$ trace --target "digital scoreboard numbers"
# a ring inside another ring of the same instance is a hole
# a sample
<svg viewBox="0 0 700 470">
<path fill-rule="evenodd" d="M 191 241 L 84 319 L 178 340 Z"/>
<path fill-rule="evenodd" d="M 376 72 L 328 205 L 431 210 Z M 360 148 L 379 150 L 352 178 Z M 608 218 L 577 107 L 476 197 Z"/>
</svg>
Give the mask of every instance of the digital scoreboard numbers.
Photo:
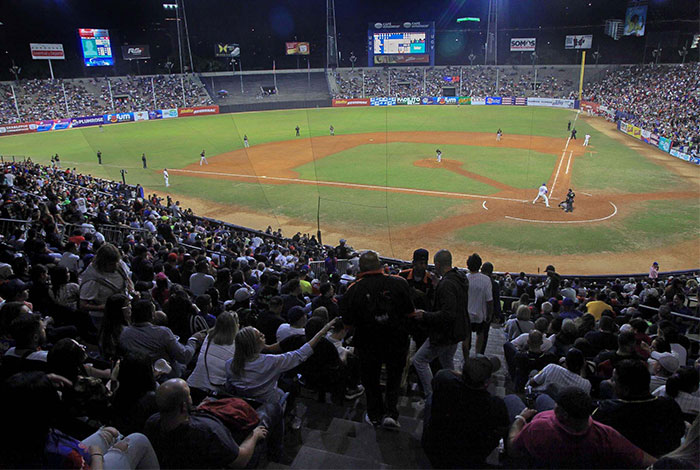
<svg viewBox="0 0 700 470">
<path fill-rule="evenodd" d="M 84 28 L 79 30 L 79 34 L 81 42 L 85 67 L 100 66 L 110 66 L 114 65 L 114 61 L 109 34 L 109 31 L 105 29 L 92 29 Z"/>
<path fill-rule="evenodd" d="M 393 32 L 391 33 L 374 33 L 374 55 L 395 54 L 426 54 L 426 34 L 422 32 Z"/>
</svg>

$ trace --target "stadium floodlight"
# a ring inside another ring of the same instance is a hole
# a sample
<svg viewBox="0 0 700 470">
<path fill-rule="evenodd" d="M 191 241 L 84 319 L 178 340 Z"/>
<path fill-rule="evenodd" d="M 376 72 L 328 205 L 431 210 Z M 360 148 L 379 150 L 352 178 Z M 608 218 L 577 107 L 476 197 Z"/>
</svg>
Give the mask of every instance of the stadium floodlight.
<svg viewBox="0 0 700 470">
<path fill-rule="evenodd" d="M 474 17 L 462 17 L 464 18 L 459 18 L 455 21 L 457 21 L 457 23 L 468 22 L 480 22 L 480 18 Z"/>
<path fill-rule="evenodd" d="M 177 4 L 169 3 L 163 3 L 163 8 L 167 10 L 173 10 L 178 8 L 178 6 Z"/>
</svg>

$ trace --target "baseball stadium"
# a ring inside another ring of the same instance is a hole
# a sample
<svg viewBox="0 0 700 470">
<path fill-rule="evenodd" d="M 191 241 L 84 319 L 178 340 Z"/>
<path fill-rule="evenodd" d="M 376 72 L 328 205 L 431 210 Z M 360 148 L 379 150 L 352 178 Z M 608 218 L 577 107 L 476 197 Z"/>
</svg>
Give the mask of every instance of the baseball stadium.
<svg viewBox="0 0 700 470">
<path fill-rule="evenodd" d="M 100 5 L 82 0 L 29 0 L 0 11 L 0 38 L 7 48 L 0 60 L 0 299 L 1 377 L 7 394 L 25 403 L 30 389 L 55 405 L 29 412 L 0 399 L 7 416 L 46 423 L 46 436 L 19 424 L 22 431 L 52 443 L 60 435 L 68 444 L 3 443 L 10 467 L 157 468 L 460 468 L 527 467 L 645 468 L 659 459 L 676 468 L 696 468 L 699 444 L 700 330 L 700 4 L 690 0 L 562 1 L 459 0 L 384 2 L 262 1 L 258 12 L 241 2 L 168 0 Z M 577 443 L 561 436 L 591 426 L 610 433 L 610 441 Z M 90 375 L 95 402 L 63 392 L 60 401 L 50 389 L 72 387 Z M 645 402 L 649 396 L 664 403 L 632 411 L 617 402 Z M 565 431 L 543 428 L 546 419 Z"/>
</svg>

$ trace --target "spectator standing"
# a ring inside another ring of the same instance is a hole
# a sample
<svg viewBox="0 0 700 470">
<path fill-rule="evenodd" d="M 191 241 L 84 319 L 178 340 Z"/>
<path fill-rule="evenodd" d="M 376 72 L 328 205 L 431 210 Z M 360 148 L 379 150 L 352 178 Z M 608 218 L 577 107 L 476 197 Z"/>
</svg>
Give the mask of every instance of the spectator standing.
<svg viewBox="0 0 700 470">
<path fill-rule="evenodd" d="M 481 354 L 485 352 L 488 333 L 491 320 L 493 316 L 493 296 L 491 279 L 486 275 L 479 272 L 482 264 L 481 258 L 478 254 L 474 253 L 467 260 L 467 267 L 469 271 L 467 278 L 469 286 L 468 303 L 468 308 L 471 325 L 471 330 L 476 333 L 476 337 L 475 352 Z"/>
</svg>

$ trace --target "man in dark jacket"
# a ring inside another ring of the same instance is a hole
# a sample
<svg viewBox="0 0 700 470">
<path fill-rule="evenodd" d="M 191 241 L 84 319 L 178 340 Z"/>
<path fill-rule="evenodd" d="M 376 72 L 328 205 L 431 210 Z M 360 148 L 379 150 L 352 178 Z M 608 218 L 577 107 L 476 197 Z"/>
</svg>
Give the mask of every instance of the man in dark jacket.
<svg viewBox="0 0 700 470">
<path fill-rule="evenodd" d="M 365 421 L 375 426 L 381 425 L 389 429 L 399 429 L 397 406 L 402 372 L 405 364 L 409 341 L 407 325 L 408 318 L 414 311 L 407 282 L 400 277 L 386 275 L 381 266 L 378 254 L 368 250 L 361 255 L 359 261 L 360 273 L 357 280 L 351 284 L 340 302 L 340 311 L 344 324 L 348 327 L 354 327 L 354 346 L 360 362 L 362 382 L 365 388 L 367 403 L 367 411 Z M 381 395 L 380 376 L 383 363 L 386 367 L 385 400 Z"/>
<path fill-rule="evenodd" d="M 432 392 L 431 384 L 433 376 L 429 363 L 439 357 L 442 368 L 450 370 L 454 368 L 453 362 L 458 343 L 471 336 L 471 330 L 467 308 L 468 302 L 468 282 L 465 275 L 456 268 L 452 268 L 452 254 L 447 250 L 439 250 L 434 257 L 435 271 L 442 278 L 437 286 L 434 306 L 436 310 L 431 312 L 417 310 L 415 318 L 422 318 L 428 329 L 428 338 L 419 349 L 413 359 L 413 363 L 427 398 Z"/>
</svg>

